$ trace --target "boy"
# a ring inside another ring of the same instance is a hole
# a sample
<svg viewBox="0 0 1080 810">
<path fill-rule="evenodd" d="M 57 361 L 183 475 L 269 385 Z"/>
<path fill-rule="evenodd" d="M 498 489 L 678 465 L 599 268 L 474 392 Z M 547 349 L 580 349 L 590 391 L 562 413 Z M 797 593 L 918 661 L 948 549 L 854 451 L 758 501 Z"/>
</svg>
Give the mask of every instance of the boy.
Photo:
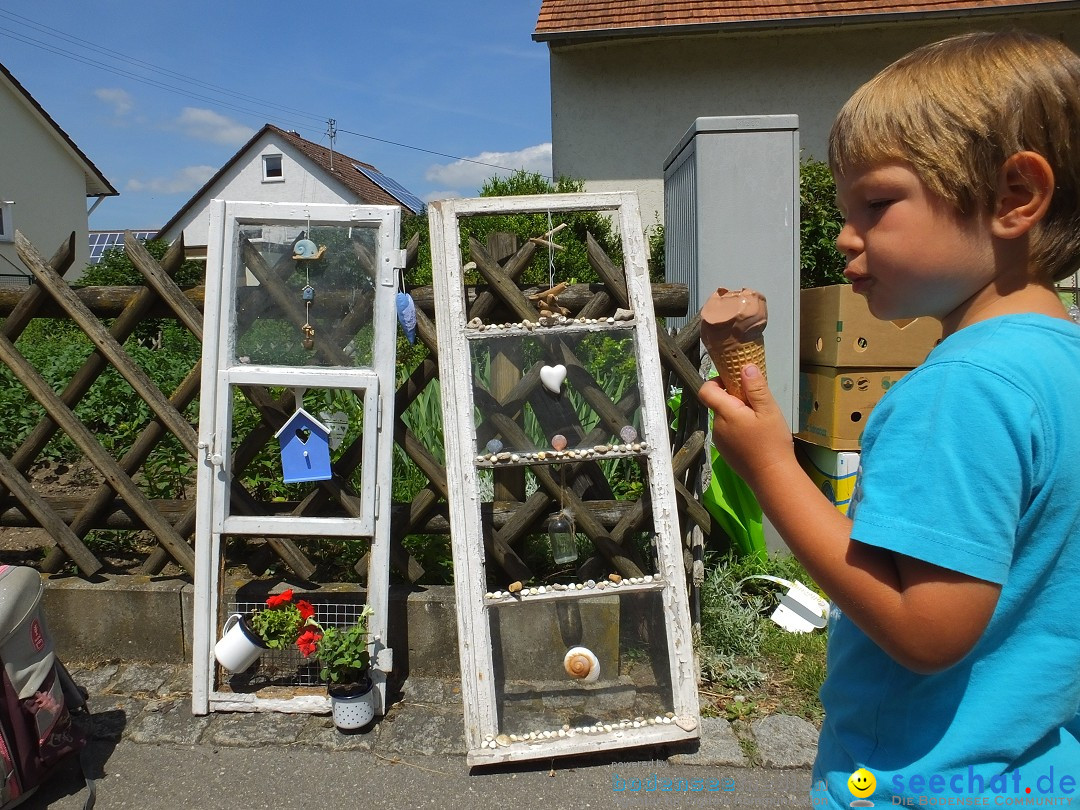
<svg viewBox="0 0 1080 810">
<path fill-rule="evenodd" d="M 944 339 L 922 366 L 908 373 L 874 408 L 863 435 L 861 469 L 848 517 L 837 511 L 798 468 L 789 430 L 756 366 L 741 371 L 748 406 L 710 380 L 698 395 L 714 412 L 714 437 L 719 450 L 750 485 L 790 549 L 831 599 L 828 675 L 820 694 L 826 712 L 813 779 L 815 803 L 845 808 L 871 793 L 865 774 L 847 781 L 861 767 L 872 774 L 875 805 L 995 803 L 1080 796 L 1080 619 L 1075 615 L 1080 577 L 1080 366 L 1080 327 L 1070 321 L 1052 285 L 1080 265 L 1080 58 L 1055 39 L 1015 32 L 959 36 L 913 51 L 858 90 L 840 112 L 830 135 L 829 158 L 846 222 L 836 242 L 847 259 L 846 276 L 879 319 L 934 317 L 943 323 Z"/>
</svg>

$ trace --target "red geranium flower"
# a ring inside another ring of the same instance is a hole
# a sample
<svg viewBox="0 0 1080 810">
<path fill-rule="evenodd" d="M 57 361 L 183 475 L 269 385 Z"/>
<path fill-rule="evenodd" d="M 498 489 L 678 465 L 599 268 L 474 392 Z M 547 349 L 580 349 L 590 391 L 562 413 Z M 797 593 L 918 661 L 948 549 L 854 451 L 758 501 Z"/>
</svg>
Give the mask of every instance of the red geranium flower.
<svg viewBox="0 0 1080 810">
<path fill-rule="evenodd" d="M 307 630 L 301 634 L 297 640 L 297 646 L 305 658 L 309 657 L 316 651 L 318 642 L 322 639 L 322 635 L 314 630 Z"/>
<path fill-rule="evenodd" d="M 292 601 L 293 595 L 293 590 L 289 589 L 278 595 L 272 595 L 265 601 L 269 608 L 277 608 Z"/>
<path fill-rule="evenodd" d="M 296 604 L 300 614 L 301 621 L 305 621 L 315 614 L 315 610 L 309 602 L 305 600 L 298 600 Z"/>
</svg>

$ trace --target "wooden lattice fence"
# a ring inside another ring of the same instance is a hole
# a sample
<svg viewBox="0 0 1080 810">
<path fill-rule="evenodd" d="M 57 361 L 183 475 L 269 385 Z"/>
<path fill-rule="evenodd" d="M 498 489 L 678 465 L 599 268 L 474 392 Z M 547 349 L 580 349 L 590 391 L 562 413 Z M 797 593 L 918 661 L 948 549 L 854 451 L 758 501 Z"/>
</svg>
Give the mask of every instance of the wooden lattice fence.
<svg viewBox="0 0 1080 810">
<path fill-rule="evenodd" d="M 74 261 L 74 234 L 47 260 L 21 233 L 16 233 L 17 252 L 36 280 L 28 288 L 0 288 L 0 360 L 46 413 L 11 453 L 0 453 L 0 526 L 43 527 L 55 543 L 40 565 L 43 571 L 56 572 L 71 561 L 85 578 L 108 571 L 104 562 L 86 544 L 92 530 L 131 529 L 150 533 L 156 544 L 139 566 L 140 573 L 158 574 L 171 560 L 191 576 L 194 569 L 195 490 L 189 499 L 150 498 L 139 474 L 157 445 L 172 436 L 195 465 L 201 454 L 189 406 L 199 395 L 201 363 L 196 362 L 172 393 L 161 391 L 123 345 L 147 318 L 174 318 L 202 342 L 202 287 L 183 290 L 172 279 L 185 258 L 182 239 L 171 245 L 160 263 L 128 232 L 125 253 L 146 279 L 143 287 L 71 287 L 62 279 Z M 435 451 L 411 432 L 399 415 L 438 377 L 438 349 L 431 287 L 411 289 L 417 308 L 417 335 L 430 354 L 397 386 L 394 440 L 428 481 L 410 501 L 392 505 L 391 564 L 404 579 L 415 583 L 425 572 L 402 543 L 410 535 L 447 534 L 448 476 Z M 700 539 L 717 531 L 698 497 L 698 478 L 706 442 L 704 410 L 695 396 L 700 383 L 698 320 L 694 317 L 675 335 L 656 325 L 666 385 L 695 395 L 684 396 L 670 442 L 688 563 L 700 559 Z M 334 476 L 301 502 L 269 504 L 255 497 L 245 483 L 245 471 L 259 449 L 293 413 L 293 396 L 250 386 L 243 391 L 262 422 L 233 449 L 231 497 L 236 511 L 251 514 L 337 510 L 348 515 L 354 507 L 347 478 L 360 457 L 347 448 L 335 464 Z M 527 496 L 520 471 L 497 471 L 494 498 L 484 519 L 490 520 L 487 554 L 510 579 L 527 580 L 534 575 L 518 551 L 524 537 L 537 532 L 558 502 L 553 481 Z M 615 500 L 583 464 L 579 480 L 567 482 L 581 526 L 610 565 L 626 575 L 636 575 L 638 563 L 622 544 L 649 520 L 647 494 L 636 500 Z M 103 373 L 114 368 L 152 412 L 127 451 L 115 457 L 75 414 L 75 408 Z M 484 245 L 473 240 L 469 250 L 487 284 L 468 290 L 468 309 L 474 317 L 516 307 L 530 314 L 529 291 L 515 282 L 533 257 L 537 244 L 527 241 L 521 248 L 497 236 Z M 68 318 L 89 338 L 95 349 L 58 392 L 19 350 L 15 344 L 33 318 Z M 50 439 L 63 432 L 100 474 L 101 483 L 86 497 L 46 495 L 34 488 L 30 474 Z M 622 272 L 590 237 L 587 255 L 602 284 L 572 284 L 558 297 L 561 305 L 581 315 L 627 305 Z M 303 548 L 287 537 L 260 538 L 301 581 L 312 581 L 317 568 Z M 657 316 L 685 316 L 688 294 L 684 285 L 653 284 Z M 260 284 L 250 295 L 273 297 L 282 290 L 285 269 L 267 266 L 251 256 Z M 595 406 L 621 424 L 629 402 L 603 401 Z M 514 390 L 490 402 L 492 412 L 514 410 Z M 416 262 L 417 239 L 406 247 L 406 268 Z M 362 559 L 355 568 L 363 576 L 367 566 Z M 302 311 L 289 314 L 301 326 Z M 570 370 L 584 381 L 584 368 Z"/>
</svg>

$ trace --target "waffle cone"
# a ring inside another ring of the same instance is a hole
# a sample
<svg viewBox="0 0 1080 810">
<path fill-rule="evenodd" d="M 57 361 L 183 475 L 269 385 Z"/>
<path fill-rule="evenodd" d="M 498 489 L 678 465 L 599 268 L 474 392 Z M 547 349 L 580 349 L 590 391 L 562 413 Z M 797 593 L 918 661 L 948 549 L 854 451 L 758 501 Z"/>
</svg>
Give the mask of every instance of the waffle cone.
<svg viewBox="0 0 1080 810">
<path fill-rule="evenodd" d="M 726 390 L 731 394 L 745 400 L 742 390 L 741 381 L 741 369 L 748 364 L 754 364 L 759 368 L 763 376 L 766 376 L 765 347 L 763 337 L 750 342 L 738 344 L 712 356 L 713 361 L 719 376 Z"/>
</svg>

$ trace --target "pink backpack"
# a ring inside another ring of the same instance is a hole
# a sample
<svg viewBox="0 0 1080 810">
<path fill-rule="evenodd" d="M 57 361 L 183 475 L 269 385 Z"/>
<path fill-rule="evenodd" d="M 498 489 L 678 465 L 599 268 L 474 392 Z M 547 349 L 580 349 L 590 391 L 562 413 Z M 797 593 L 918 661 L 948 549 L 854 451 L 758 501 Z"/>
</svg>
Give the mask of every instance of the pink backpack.
<svg viewBox="0 0 1080 810">
<path fill-rule="evenodd" d="M 86 694 L 74 682 L 57 657 L 40 608 L 43 591 L 40 575 L 34 568 L 2 565 L 0 569 L 0 663 L 3 667 L 3 691 L 0 697 L 0 810 L 12 807 L 30 796 L 61 761 L 82 751 L 87 743 L 87 732 L 73 721 L 72 714 L 86 713 Z M 94 807 L 95 785 L 92 779 L 86 779 L 90 794 L 84 807 Z"/>
</svg>

